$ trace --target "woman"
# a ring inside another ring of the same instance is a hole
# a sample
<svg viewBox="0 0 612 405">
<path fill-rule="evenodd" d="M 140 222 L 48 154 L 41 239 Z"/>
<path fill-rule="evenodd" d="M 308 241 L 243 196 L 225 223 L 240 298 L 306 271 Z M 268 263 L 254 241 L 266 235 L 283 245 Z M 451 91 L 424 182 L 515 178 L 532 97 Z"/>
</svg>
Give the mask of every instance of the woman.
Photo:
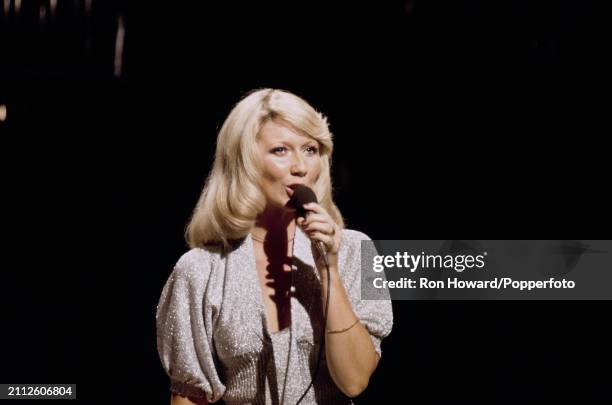
<svg viewBox="0 0 612 405">
<path fill-rule="evenodd" d="M 330 163 L 333 145 L 326 119 L 302 99 L 286 91 L 263 89 L 251 93 L 235 106 L 219 132 L 214 165 L 187 229 L 186 236 L 191 249 L 179 259 L 162 292 L 157 311 L 157 339 L 159 355 L 171 382 L 172 404 L 201 404 L 222 399 L 228 404 L 256 403 L 295 404 L 307 389 L 302 404 L 347 403 L 364 390 L 379 361 L 381 340 L 391 332 L 392 312 L 390 300 L 368 301 L 360 299 L 360 276 L 361 240 L 370 240 L 364 233 L 345 229 L 342 217 L 331 198 Z M 313 189 L 319 202 L 305 205 L 308 215 L 298 218 L 290 201 L 294 187 L 303 184 Z M 329 265 L 329 281 L 324 261 L 314 244 L 320 242 L 324 245 Z M 328 288 L 330 293 L 326 326 L 323 319 Z M 317 371 L 317 356 L 321 347 L 325 349 Z M 319 340 L 325 326 L 324 344 Z M 316 372 L 316 379 L 310 388 L 311 379 Z"/>
</svg>

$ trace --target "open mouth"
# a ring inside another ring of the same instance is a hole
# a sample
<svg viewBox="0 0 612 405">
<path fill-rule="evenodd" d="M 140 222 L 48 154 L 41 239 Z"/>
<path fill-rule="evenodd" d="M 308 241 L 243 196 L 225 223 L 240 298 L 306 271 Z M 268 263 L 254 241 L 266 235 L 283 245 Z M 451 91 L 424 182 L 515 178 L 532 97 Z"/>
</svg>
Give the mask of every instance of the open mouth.
<svg viewBox="0 0 612 405">
<path fill-rule="evenodd" d="M 293 193 L 294 193 L 294 189 L 300 186 L 302 186 L 305 184 L 293 184 L 286 186 L 287 194 L 290 196 L 288 197 L 292 197 Z"/>
</svg>

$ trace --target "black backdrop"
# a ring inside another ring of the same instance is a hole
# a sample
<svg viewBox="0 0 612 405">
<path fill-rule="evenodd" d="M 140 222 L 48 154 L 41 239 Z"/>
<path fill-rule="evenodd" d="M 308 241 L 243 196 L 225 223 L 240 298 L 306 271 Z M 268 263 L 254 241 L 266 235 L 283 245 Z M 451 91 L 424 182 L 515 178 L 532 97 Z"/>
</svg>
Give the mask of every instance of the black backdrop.
<svg viewBox="0 0 612 405">
<path fill-rule="evenodd" d="M 154 316 L 159 293 L 175 261 L 186 249 L 182 232 L 212 162 L 216 132 L 235 101 L 254 87 L 277 87 L 296 92 L 328 116 L 335 139 L 333 170 L 337 202 L 349 225 L 377 239 L 603 239 L 609 236 L 607 117 L 609 106 L 605 83 L 603 13 L 590 2 L 564 1 L 535 2 L 415 1 L 335 5 L 315 2 L 258 1 L 220 5 L 203 2 L 94 2 L 90 13 L 79 0 L 59 3 L 52 15 L 47 1 L 24 1 L 20 12 L 2 13 L 0 103 L 6 105 L 7 117 L 0 125 L 4 144 L 2 164 L 6 188 L 4 314 L 0 383 L 78 383 L 78 399 L 85 404 L 126 398 L 151 403 L 168 403 L 167 381 L 156 355 Z M 608 302 L 394 302 L 394 332 L 383 342 L 383 359 L 369 386 L 356 403 L 460 404 L 534 402 L 554 396 L 585 398 L 609 397 L 604 370 L 611 363 Z M 114 74 L 113 58 L 118 15 L 126 26 L 121 74 Z M 49 10 L 42 18 L 39 5 Z"/>
</svg>

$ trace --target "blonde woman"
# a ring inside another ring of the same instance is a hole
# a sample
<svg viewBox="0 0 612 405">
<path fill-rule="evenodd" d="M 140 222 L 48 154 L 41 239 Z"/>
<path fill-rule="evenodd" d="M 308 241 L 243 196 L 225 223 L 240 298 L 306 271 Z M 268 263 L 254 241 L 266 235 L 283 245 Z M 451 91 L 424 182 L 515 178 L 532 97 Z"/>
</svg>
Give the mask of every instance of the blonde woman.
<svg viewBox="0 0 612 405">
<path fill-rule="evenodd" d="M 365 234 L 344 228 L 342 216 L 333 201 L 330 171 L 333 143 L 326 119 L 301 98 L 286 91 L 262 89 L 250 93 L 233 108 L 218 134 L 215 162 L 187 227 L 186 238 L 191 249 L 179 259 L 163 289 L 157 311 L 157 345 L 162 364 L 170 379 L 171 404 L 204 404 L 222 400 L 229 404 L 294 404 L 301 400 L 302 404 L 348 404 L 365 389 L 380 359 L 380 342 L 391 331 L 393 318 L 390 300 L 367 301 L 360 298 L 360 241 L 369 239 Z M 306 185 L 314 191 L 319 202 L 305 205 L 308 215 L 296 219 L 296 211 L 289 201 L 297 185 Z M 324 262 L 313 245 L 320 242 L 324 245 L 329 265 L 329 281 Z M 323 324 L 328 290 L 329 300 L 326 325 Z M 321 360 L 317 367 L 317 358 L 322 347 Z"/>
</svg>

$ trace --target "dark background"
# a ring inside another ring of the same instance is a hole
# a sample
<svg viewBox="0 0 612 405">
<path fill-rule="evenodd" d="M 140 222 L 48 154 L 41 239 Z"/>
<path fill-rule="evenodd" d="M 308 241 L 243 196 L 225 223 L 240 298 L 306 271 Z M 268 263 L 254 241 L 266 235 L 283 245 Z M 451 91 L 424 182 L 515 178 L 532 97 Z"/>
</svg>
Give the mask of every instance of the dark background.
<svg viewBox="0 0 612 405">
<path fill-rule="evenodd" d="M 379 239 L 609 239 L 608 173 L 609 99 L 603 30 L 606 13 L 587 1 L 409 1 L 349 3 L 257 1 L 245 3 L 98 1 L 58 1 L 53 13 L 50 1 L 23 0 L 18 13 L 12 0 L 7 13 L 0 9 L 0 104 L 6 105 L 7 117 L 0 125 L 4 195 L 5 268 L 3 281 L 0 383 L 77 383 L 80 403 L 117 402 L 119 398 L 154 404 L 168 402 L 167 381 L 156 354 L 154 316 L 160 291 L 176 260 L 187 249 L 182 233 L 212 162 L 216 132 L 235 103 L 252 88 L 277 87 L 297 93 L 328 116 L 335 139 L 333 173 L 336 200 L 350 227 Z M 383 343 L 383 359 L 369 386 L 356 403 L 452 404 L 537 402 L 552 397 L 586 401 L 610 397 L 607 376 L 611 357 L 608 302 L 417 302 L 393 301 L 395 320 L 393 332 Z M 114 73 L 115 38 L 120 17 L 126 29 L 121 71 Z"/>
</svg>

